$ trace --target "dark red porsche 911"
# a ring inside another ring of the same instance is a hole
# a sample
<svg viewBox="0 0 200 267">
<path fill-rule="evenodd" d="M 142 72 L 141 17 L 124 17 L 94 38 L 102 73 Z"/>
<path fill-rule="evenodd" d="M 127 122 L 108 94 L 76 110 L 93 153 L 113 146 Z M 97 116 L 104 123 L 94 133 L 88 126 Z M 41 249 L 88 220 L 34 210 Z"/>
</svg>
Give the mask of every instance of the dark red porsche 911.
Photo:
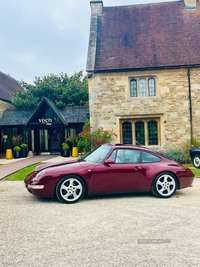
<svg viewBox="0 0 200 267">
<path fill-rule="evenodd" d="M 194 178 L 193 172 L 189 169 L 178 163 L 144 147 L 131 145 L 118 145 L 104 144 L 82 159 L 69 161 L 61 163 L 40 165 L 30 174 L 25 179 L 25 186 L 29 192 L 38 197 L 57 197 L 60 201 L 68 204 L 77 202 L 85 195 L 93 195 L 98 194 L 135 192 L 139 191 L 146 192 L 150 192 L 155 196 L 165 198 L 171 197 L 175 193 L 177 189 L 183 189 L 192 185 Z"/>
</svg>

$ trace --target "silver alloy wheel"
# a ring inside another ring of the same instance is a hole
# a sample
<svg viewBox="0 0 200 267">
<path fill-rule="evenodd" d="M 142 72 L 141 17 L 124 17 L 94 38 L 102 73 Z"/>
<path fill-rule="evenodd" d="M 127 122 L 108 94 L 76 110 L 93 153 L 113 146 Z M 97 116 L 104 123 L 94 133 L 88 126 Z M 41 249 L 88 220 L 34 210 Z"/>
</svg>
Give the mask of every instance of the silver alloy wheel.
<svg viewBox="0 0 200 267">
<path fill-rule="evenodd" d="M 171 174 L 166 172 L 161 174 L 156 178 L 155 183 L 154 190 L 156 195 L 160 197 L 169 197 L 173 195 L 176 191 L 177 186 L 175 177 Z"/>
<path fill-rule="evenodd" d="M 200 156 L 196 155 L 195 155 L 192 160 L 193 164 L 195 168 L 200 168 Z"/>
<path fill-rule="evenodd" d="M 58 199 L 62 202 L 69 203 L 74 203 L 81 199 L 83 195 L 85 190 L 84 188 L 84 184 L 80 178 L 74 175 L 75 176 L 71 175 L 69 177 L 65 177 L 60 180 L 56 187 L 56 195 Z"/>
</svg>

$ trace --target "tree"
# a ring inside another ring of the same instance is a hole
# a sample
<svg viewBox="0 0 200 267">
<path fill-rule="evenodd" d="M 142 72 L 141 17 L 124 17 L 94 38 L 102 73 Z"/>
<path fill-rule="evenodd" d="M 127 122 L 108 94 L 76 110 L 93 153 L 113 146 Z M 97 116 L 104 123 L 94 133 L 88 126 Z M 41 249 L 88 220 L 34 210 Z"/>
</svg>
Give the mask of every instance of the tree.
<svg viewBox="0 0 200 267">
<path fill-rule="evenodd" d="M 82 71 L 78 72 L 70 77 L 65 73 L 62 73 L 58 75 L 51 74 L 43 77 L 36 77 L 33 84 L 29 84 L 22 81 L 20 82 L 21 86 L 26 90 L 24 91 L 19 91 L 13 96 L 12 100 L 12 104 L 19 108 L 26 108 L 24 109 L 36 108 L 40 102 L 45 96 L 54 102 L 58 108 L 62 108 L 66 106 L 83 106 L 88 104 L 88 83 L 87 76 L 83 77 Z"/>
</svg>

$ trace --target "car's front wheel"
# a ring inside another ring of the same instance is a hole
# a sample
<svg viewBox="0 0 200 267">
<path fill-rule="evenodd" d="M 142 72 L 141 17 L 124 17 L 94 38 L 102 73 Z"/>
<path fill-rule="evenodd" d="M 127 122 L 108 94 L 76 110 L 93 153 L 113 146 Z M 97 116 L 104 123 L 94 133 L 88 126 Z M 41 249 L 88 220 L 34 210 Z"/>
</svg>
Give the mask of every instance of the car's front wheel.
<svg viewBox="0 0 200 267">
<path fill-rule="evenodd" d="M 154 180 L 152 184 L 151 191 L 153 195 L 157 197 L 168 198 L 172 196 L 176 191 L 177 187 L 177 181 L 174 175 L 170 173 L 166 172 L 162 172 L 164 173 L 159 174 Z"/>
<path fill-rule="evenodd" d="M 194 155 L 194 157 L 192 159 L 193 166 L 196 168 L 200 168 L 200 156 L 198 155 Z"/>
<path fill-rule="evenodd" d="M 75 175 L 69 175 L 65 177 L 64 177 L 60 180 L 56 186 L 56 191 L 55 189 L 56 196 L 61 202 L 69 204 L 75 203 L 79 201 L 83 196 L 85 192 L 85 186 L 83 180 L 79 177 Z"/>
</svg>

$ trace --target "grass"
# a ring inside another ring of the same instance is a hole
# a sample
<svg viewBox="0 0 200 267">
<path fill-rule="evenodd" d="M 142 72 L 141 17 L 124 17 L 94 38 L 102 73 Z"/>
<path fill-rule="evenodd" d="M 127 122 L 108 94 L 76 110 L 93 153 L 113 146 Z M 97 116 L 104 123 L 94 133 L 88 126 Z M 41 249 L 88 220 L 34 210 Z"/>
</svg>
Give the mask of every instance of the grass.
<svg viewBox="0 0 200 267">
<path fill-rule="evenodd" d="M 43 163 L 39 163 L 32 165 L 22 169 L 6 177 L 4 180 L 11 181 L 23 181 L 26 176 L 34 170 L 36 166 L 40 165 Z M 192 164 L 185 164 L 183 165 L 191 169 L 195 175 L 196 178 L 200 178 L 200 169 L 198 169 L 194 168 Z"/>
<path fill-rule="evenodd" d="M 6 177 L 4 180 L 11 181 L 23 181 L 26 176 L 33 171 L 36 167 L 36 166 L 41 165 L 41 163 L 37 163 L 37 164 L 32 165 L 22 169 Z"/>
<path fill-rule="evenodd" d="M 200 178 L 200 169 L 195 168 L 192 164 L 185 164 L 183 165 L 191 169 L 194 174 L 196 178 Z"/>
</svg>

